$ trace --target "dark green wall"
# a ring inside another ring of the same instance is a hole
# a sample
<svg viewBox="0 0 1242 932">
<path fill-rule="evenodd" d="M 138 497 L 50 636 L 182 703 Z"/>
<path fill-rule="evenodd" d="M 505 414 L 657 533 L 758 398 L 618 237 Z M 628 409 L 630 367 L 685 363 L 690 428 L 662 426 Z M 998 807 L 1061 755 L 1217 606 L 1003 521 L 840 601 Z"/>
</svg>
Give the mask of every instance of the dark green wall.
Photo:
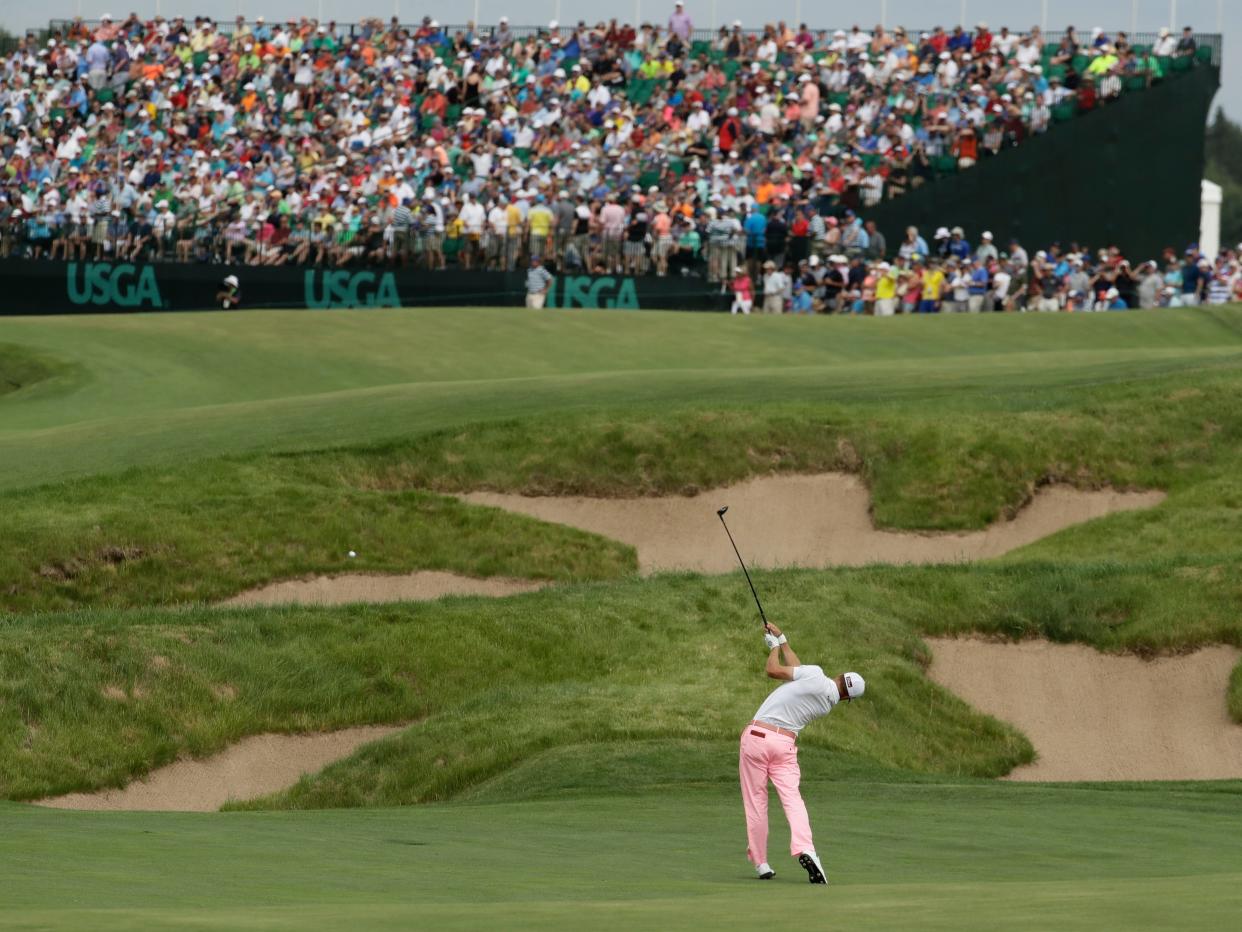
<svg viewBox="0 0 1242 932">
<path fill-rule="evenodd" d="M 936 179 L 898 199 L 864 211 L 886 235 L 890 249 L 895 250 L 909 224 L 917 226 L 930 245 L 936 227 L 961 225 L 973 244 L 984 229 L 991 230 L 1000 250 L 1015 236 L 1031 252 L 1057 241 L 1066 245 L 1074 241 L 1096 248 L 1116 244 L 1132 259 L 1156 258 L 1165 245 L 1180 249 L 1199 238 L 1200 184 L 1204 171 L 1206 122 L 1211 101 L 1219 85 L 1219 69 L 1203 64 L 1187 73 L 1170 75 L 1163 83 L 1141 91 L 1125 93 L 1119 100 L 1051 128 L 1049 132 L 958 173 Z"/>
</svg>

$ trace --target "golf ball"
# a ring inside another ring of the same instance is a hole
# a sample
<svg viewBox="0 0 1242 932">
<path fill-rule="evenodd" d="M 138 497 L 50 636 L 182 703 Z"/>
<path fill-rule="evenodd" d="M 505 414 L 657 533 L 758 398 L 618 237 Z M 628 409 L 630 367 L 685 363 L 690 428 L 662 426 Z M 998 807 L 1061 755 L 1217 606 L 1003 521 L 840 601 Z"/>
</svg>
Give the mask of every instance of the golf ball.
<svg viewBox="0 0 1242 932">
<path fill-rule="evenodd" d="M 348 557 L 353 558 L 357 557 L 356 556 L 356 552 L 352 550 L 351 549 L 348 553 Z"/>
</svg>

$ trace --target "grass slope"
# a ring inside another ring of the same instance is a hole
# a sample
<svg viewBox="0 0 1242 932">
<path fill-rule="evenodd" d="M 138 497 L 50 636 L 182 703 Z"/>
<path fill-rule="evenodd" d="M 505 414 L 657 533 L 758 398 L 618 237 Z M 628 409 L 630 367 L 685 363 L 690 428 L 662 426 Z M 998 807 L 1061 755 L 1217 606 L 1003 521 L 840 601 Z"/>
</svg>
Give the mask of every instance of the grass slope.
<svg viewBox="0 0 1242 932">
<path fill-rule="evenodd" d="M 200 756 L 256 731 L 329 728 L 358 723 L 417 719 L 419 723 L 265 805 L 310 807 L 375 805 L 448 799 L 547 748 L 570 743 L 733 735 L 767 691 L 751 610 L 734 580 L 678 576 L 658 580 L 586 585 L 503 600 L 476 599 L 330 610 L 297 609 L 29 616 L 0 628 L 0 796 L 21 799 L 124 782 L 186 751 Z M 1007 728 L 986 719 L 924 678 L 916 662 L 924 650 L 910 627 L 878 607 L 843 618 L 822 619 L 823 577 L 805 572 L 782 585 L 780 602 L 808 657 L 845 659 L 867 672 L 877 698 L 814 739 L 906 769 L 992 775 L 1031 758 L 1030 745 Z"/>
<path fill-rule="evenodd" d="M 662 313 L 624 314 L 475 309 L 96 316 L 6 320 L 7 340 L 76 364 L 82 372 L 71 387 L 12 396 L 0 408 L 0 487 L 15 488 L 143 465 L 166 465 L 242 451 L 303 450 L 380 441 L 501 418 L 595 410 L 775 402 L 878 402 L 953 410 L 980 394 L 1047 391 L 1236 363 L 1242 346 L 1242 310 L 1227 308 L 1125 314 L 878 320 L 729 319 L 720 315 Z"/>
<path fill-rule="evenodd" d="M 71 813 L 0 805 L 0 855 L 7 865 L 3 928 L 109 929 L 210 927 L 284 929 L 392 928 L 621 929 L 752 928 L 773 912 L 794 924 L 875 929 L 1212 929 L 1233 927 L 1242 908 L 1242 843 L 1236 830 L 1237 791 L 1064 788 L 995 784 L 989 786 L 824 782 L 811 778 L 803 784 L 822 851 L 830 851 L 830 888 L 812 888 L 785 852 L 788 840 L 778 815 L 769 845 L 779 876 L 769 884 L 755 881 L 744 858 L 744 833 L 736 789 L 664 789 L 643 795 L 339 812 L 195 815 Z"/>
<path fill-rule="evenodd" d="M 11 535 L 0 555 L 0 605 L 11 611 L 58 610 L 87 605 L 139 606 L 185 602 L 212 602 L 268 581 L 321 573 L 399 573 L 419 569 L 452 571 L 472 576 L 516 576 L 557 580 L 613 578 L 636 571 L 634 549 L 584 532 L 493 509 L 473 507 L 444 496 L 417 490 L 380 491 L 358 488 L 334 480 L 331 471 L 287 470 L 271 462 L 208 461 L 176 470 L 112 476 L 7 496 Z"/>
<path fill-rule="evenodd" d="M 1242 424 L 1242 372 L 1232 366 L 1105 385 L 1009 395 L 968 393 L 952 406 L 895 406 L 884 400 L 858 404 L 778 402 L 762 407 L 585 413 L 465 426 L 365 449 L 208 460 L 0 493 L 11 531 L 0 557 L 0 605 L 12 611 L 210 601 L 262 582 L 310 573 L 447 569 L 474 575 L 504 574 L 559 579 L 610 579 L 634 569 L 633 552 L 595 537 L 429 494 L 484 488 L 539 494 L 628 495 L 690 493 L 770 472 L 857 471 L 873 489 L 875 519 L 881 526 L 951 530 L 978 528 L 1013 515 L 1041 482 L 1167 489 L 1173 494 L 1166 506 L 1069 531 L 1026 552 L 1044 559 L 1178 561 L 1239 557 L 1237 525 L 1242 516 Z M 350 548 L 363 555 L 357 563 L 344 559 Z"/>
<path fill-rule="evenodd" d="M 24 347 L 0 342 L 0 397 L 35 385 L 56 375 L 65 368 L 52 360 L 32 352 Z"/>
<path fill-rule="evenodd" d="M 258 806 L 308 808 L 404 804 L 456 798 L 546 750 L 571 745 L 730 737 L 771 687 L 759 671 L 762 656 L 748 592 L 736 577 L 669 576 L 573 586 L 505 599 L 323 609 L 161 610 L 18 616 L 0 624 L 0 795 L 13 800 L 121 784 L 184 753 L 205 755 L 251 733 L 331 728 L 371 722 L 419 720 L 404 732 L 360 751 Z M 884 766 L 912 771 L 995 776 L 1031 759 L 1030 745 L 1011 730 L 976 713 L 925 678 L 920 665 L 928 658 L 918 632 L 986 631 L 1014 637 L 1042 635 L 1118 649 L 1170 649 L 1224 641 L 1242 646 L 1237 576 L 1203 576 L 1145 566 L 1020 564 L 1016 565 L 767 572 L 756 576 L 771 614 L 787 626 L 804 661 L 857 668 L 869 678 L 868 700 L 807 734 L 804 744 L 849 753 Z M 1242 694 L 1235 679 L 1231 708 L 1242 719 Z"/>
</svg>

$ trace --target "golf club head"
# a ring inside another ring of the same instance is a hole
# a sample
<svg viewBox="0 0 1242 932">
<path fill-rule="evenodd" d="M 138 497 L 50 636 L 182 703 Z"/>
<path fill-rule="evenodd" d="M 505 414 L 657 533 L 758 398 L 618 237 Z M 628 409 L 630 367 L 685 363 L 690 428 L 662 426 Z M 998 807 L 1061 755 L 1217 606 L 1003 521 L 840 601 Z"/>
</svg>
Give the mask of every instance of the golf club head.
<svg viewBox="0 0 1242 932">
<path fill-rule="evenodd" d="M 717 516 L 723 517 L 728 509 L 728 505 L 720 507 L 717 511 Z"/>
</svg>

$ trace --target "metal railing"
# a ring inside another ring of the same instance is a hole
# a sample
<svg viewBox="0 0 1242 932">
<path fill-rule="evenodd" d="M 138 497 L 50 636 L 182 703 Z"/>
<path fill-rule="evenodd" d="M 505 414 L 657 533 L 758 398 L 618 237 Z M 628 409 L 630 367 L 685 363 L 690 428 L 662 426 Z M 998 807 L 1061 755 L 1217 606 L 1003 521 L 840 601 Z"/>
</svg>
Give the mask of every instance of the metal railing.
<svg viewBox="0 0 1242 932">
<path fill-rule="evenodd" d="M 1194 39 L 1199 47 L 1206 47 L 1212 49 L 1211 64 L 1218 66 L 1222 63 L 1223 37 L 1220 33 L 1194 33 Z M 372 25 L 364 23 L 337 23 L 329 21 L 324 24 L 333 27 L 333 34 L 341 38 L 353 38 L 375 30 Z M 491 36 L 498 27 L 489 23 L 474 27 L 467 23 L 454 24 L 442 24 L 439 29 L 448 37 L 468 33 L 473 27 L 483 37 Z M 1152 46 L 1160 39 L 1159 32 L 1116 30 L 1107 32 L 1112 37 L 1124 32 L 1131 46 Z M 31 30 L 26 34 L 43 38 L 65 34 L 75 21 L 68 19 L 51 19 L 46 32 Z M 714 29 L 699 28 L 692 31 L 691 42 L 712 42 L 724 33 L 733 32 L 727 26 Z M 516 38 L 526 38 L 542 34 L 551 35 L 546 26 L 522 25 L 509 25 L 509 32 Z M 580 20 L 576 26 L 564 25 L 557 29 L 558 36 L 565 37 L 572 35 L 575 30 L 585 30 L 604 25 L 603 20 L 593 25 Z M 1042 33 L 1044 45 L 1059 44 L 1065 35 L 1064 30 L 1049 30 Z M 230 36 L 236 27 L 235 21 L 220 21 L 215 24 L 218 31 Z M 935 27 L 920 29 L 902 26 L 908 36 L 916 37 L 925 32 L 931 33 Z M 764 28 L 742 28 L 740 33 L 745 36 L 761 36 Z M 812 28 L 812 34 L 829 33 L 843 26 Z M 420 28 L 421 23 L 399 23 L 400 28 L 413 32 Z M 93 29 L 101 24 L 99 20 L 81 20 L 85 25 Z M 1078 35 L 1080 46 L 1088 37 L 1079 31 Z M 314 17 L 303 17 L 306 21 L 319 25 Z M 390 28 L 390 20 L 382 22 L 384 30 Z M 258 24 L 247 21 L 249 27 L 253 28 Z M 0 43 L 0 51 L 9 51 Z M 182 18 L 191 22 L 193 18 Z"/>
<path fill-rule="evenodd" d="M 227 216 L 203 220 L 179 219 L 156 228 L 149 224 L 137 225 L 127 213 L 123 218 L 97 218 L 54 226 L 41 224 L 0 224 L 0 258 L 161 263 L 354 268 L 468 269 L 506 271 L 525 269 L 533 256 L 571 274 L 591 273 L 636 275 L 665 274 L 705 277 L 716 283 L 731 275 L 733 266 L 743 255 L 741 247 L 703 243 L 683 248 L 671 240 L 628 242 L 621 236 L 565 233 L 533 234 L 526 230 L 510 235 L 491 233 L 451 235 L 430 227 L 401 230 L 365 223 L 357 232 L 337 232 L 301 223 L 280 233 L 258 221 L 236 224 Z"/>
</svg>

